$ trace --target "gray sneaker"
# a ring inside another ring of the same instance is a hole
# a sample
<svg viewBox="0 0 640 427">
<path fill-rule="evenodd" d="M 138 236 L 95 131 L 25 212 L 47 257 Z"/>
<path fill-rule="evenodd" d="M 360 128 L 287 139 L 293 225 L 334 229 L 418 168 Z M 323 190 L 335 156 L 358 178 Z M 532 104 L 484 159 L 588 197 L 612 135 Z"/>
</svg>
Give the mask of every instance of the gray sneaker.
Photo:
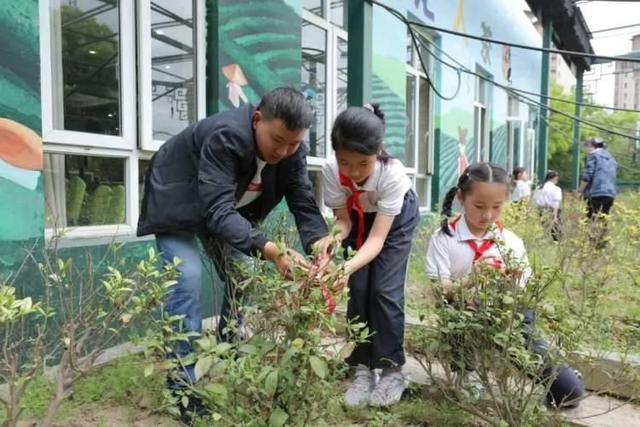
<svg viewBox="0 0 640 427">
<path fill-rule="evenodd" d="M 401 367 L 396 367 L 383 370 L 380 380 L 372 392 L 369 402 L 372 406 L 388 406 L 398 402 L 401 398 L 404 391 L 407 387 L 408 381 L 402 372 Z"/>
<path fill-rule="evenodd" d="M 375 384 L 375 377 L 372 371 L 367 367 L 363 365 L 358 365 L 355 370 L 354 377 L 345 395 L 345 405 L 352 407 L 366 405 L 369 401 L 372 390 Z"/>
</svg>

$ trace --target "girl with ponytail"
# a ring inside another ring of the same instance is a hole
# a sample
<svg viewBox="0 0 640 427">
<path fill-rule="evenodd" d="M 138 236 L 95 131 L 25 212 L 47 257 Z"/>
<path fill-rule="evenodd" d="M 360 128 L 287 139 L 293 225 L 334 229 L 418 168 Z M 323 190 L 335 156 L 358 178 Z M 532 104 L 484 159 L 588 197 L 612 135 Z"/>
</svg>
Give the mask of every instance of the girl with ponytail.
<svg viewBox="0 0 640 427">
<path fill-rule="evenodd" d="M 339 232 L 338 239 L 344 247 L 351 247 L 358 252 L 344 264 L 348 276 L 349 296 L 347 315 L 350 320 L 365 323 L 372 334 L 367 343 L 358 344 L 346 362 L 352 367 L 353 379 L 345 395 L 345 403 L 350 406 L 369 404 L 376 406 L 387 406 L 399 401 L 407 385 L 401 367 L 405 363 L 404 344 L 404 286 L 411 245 L 419 220 L 419 206 L 415 192 L 401 162 L 385 153 L 383 145 L 385 127 L 384 114 L 378 104 L 368 104 L 363 107 L 350 107 L 336 118 L 331 135 L 331 139 L 336 161 L 327 163 L 323 169 L 324 199 L 327 206 L 333 210 Z M 373 369 L 383 369 L 378 382 Z"/>
</svg>

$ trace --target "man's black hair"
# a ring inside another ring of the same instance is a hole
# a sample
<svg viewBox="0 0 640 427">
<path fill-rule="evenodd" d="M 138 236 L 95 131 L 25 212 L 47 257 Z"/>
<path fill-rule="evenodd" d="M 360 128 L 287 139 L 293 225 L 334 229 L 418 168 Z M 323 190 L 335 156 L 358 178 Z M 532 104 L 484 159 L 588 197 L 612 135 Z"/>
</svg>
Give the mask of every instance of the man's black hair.
<svg viewBox="0 0 640 427">
<path fill-rule="evenodd" d="M 288 130 L 295 130 L 308 129 L 312 124 L 314 120 L 313 112 L 310 106 L 301 92 L 291 87 L 279 87 L 267 93 L 263 96 L 258 108 L 266 120 L 281 119 Z"/>
</svg>

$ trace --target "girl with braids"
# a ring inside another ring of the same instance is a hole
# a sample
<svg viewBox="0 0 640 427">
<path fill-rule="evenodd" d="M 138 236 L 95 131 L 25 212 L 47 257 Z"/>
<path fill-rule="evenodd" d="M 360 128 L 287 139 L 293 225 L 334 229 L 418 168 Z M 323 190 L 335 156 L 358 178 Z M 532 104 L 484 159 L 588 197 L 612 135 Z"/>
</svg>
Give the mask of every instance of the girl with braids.
<svg viewBox="0 0 640 427">
<path fill-rule="evenodd" d="M 411 245 L 419 220 L 419 206 L 416 194 L 401 162 L 389 156 L 383 149 L 385 125 L 383 112 L 377 104 L 361 107 L 350 107 L 336 118 L 331 135 L 336 162 L 327 163 L 323 169 L 324 196 L 326 205 L 333 209 L 339 234 L 336 239 L 346 248 L 351 247 L 358 252 L 344 265 L 350 295 L 347 314 L 349 320 L 365 323 L 371 335 L 368 342 L 357 345 L 347 361 L 353 372 L 353 380 L 345 395 L 346 405 L 353 406 L 365 404 L 386 406 L 399 401 L 407 385 L 402 370 L 405 360 L 403 344 L 404 336 L 404 284 Z M 378 382 L 373 369 L 383 369 Z"/>
<path fill-rule="evenodd" d="M 508 199 L 509 185 L 509 175 L 502 167 L 486 162 L 470 165 L 460 177 L 456 185 L 447 192 L 443 204 L 442 211 L 443 219 L 440 228 L 431 238 L 427 254 L 427 275 L 439 285 L 446 303 L 455 307 L 454 297 L 461 286 L 467 288 L 476 287 L 471 273 L 484 264 L 497 268 L 521 272 L 517 283 L 523 287 L 531 274 L 524 245 L 521 239 L 510 231 L 504 228 L 500 222 L 501 210 Z M 564 407 L 576 404 L 578 398 L 584 394 L 583 384 L 578 373 L 567 366 L 552 366 L 546 365 L 537 380 L 551 382 L 547 399 L 551 405 Z M 529 350 L 544 359 L 549 349 L 548 343 L 540 339 L 535 339 L 531 336 L 535 315 L 532 310 L 526 310 L 523 314 L 522 333 Z M 451 220 L 453 199 L 458 199 L 462 207 L 462 214 Z M 465 360 L 458 369 L 473 370 L 473 363 Z M 511 255 L 507 259 L 502 256 L 507 254 Z"/>
</svg>

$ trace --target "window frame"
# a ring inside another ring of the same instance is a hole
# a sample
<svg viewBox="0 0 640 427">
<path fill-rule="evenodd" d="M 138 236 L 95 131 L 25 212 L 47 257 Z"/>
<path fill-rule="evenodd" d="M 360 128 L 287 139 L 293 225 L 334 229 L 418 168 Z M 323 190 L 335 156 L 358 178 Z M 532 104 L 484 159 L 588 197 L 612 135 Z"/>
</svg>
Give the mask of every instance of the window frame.
<svg viewBox="0 0 640 427">
<path fill-rule="evenodd" d="M 421 80 L 427 81 L 427 76 L 422 69 L 422 65 L 420 59 L 415 51 L 415 47 L 412 42 L 411 47 L 411 64 L 405 62 L 406 75 L 415 79 L 415 82 L 413 98 L 415 102 L 414 110 L 416 119 L 413 125 L 413 133 L 414 137 L 413 146 L 414 154 L 413 152 L 414 166 L 405 166 L 405 170 L 411 179 L 413 188 L 418 194 L 417 179 L 424 179 L 426 187 L 426 200 L 419 200 L 420 210 L 423 213 L 431 210 L 432 191 L 431 187 L 434 165 L 434 120 L 435 116 L 434 103 L 435 99 L 433 89 L 428 85 L 427 102 L 429 106 L 428 114 L 427 145 L 427 150 L 426 173 L 420 172 L 421 167 L 420 150 L 419 146 L 421 142 L 419 129 L 420 120 L 419 120 L 421 104 L 420 87 Z M 427 65 L 430 75 L 434 76 L 434 63 L 429 56 Z M 421 32 L 420 36 L 425 37 L 429 37 Z"/>
<path fill-rule="evenodd" d="M 60 47 L 61 40 L 54 37 L 52 21 L 52 4 L 59 4 L 61 0 L 41 0 L 39 4 L 41 77 L 42 133 L 43 140 L 48 142 L 86 147 L 108 148 L 124 150 L 129 150 L 135 147 L 136 131 L 136 101 L 135 72 L 135 40 L 134 36 L 135 20 L 135 15 L 132 2 L 123 1 L 119 3 L 119 64 L 121 136 L 105 135 L 76 131 L 55 128 L 55 113 L 58 109 L 55 102 L 54 90 L 59 90 L 61 86 L 54 83 L 54 78 L 62 73 L 60 58 L 55 58 L 54 53 L 53 43 Z"/>
<path fill-rule="evenodd" d="M 306 21 L 320 28 L 326 32 L 326 53 L 325 51 L 326 62 L 325 67 L 327 71 L 326 79 L 325 114 L 325 121 L 324 126 L 325 136 L 324 157 L 307 155 L 307 162 L 309 166 L 317 166 L 321 168 L 334 154 L 330 141 L 330 136 L 333 122 L 338 113 L 337 108 L 337 71 L 338 57 L 339 53 L 337 47 L 340 39 L 345 42 L 348 42 L 348 33 L 344 30 L 326 19 L 304 9 L 302 11 L 302 21 Z M 324 4 L 326 13 L 329 2 L 325 0 Z"/>
<path fill-rule="evenodd" d="M 140 110 L 139 131 L 140 135 L 139 148 L 145 151 L 157 151 L 165 141 L 153 139 L 152 73 L 151 67 L 152 63 L 152 41 L 150 32 L 151 22 L 151 0 L 137 0 L 138 23 L 136 35 L 138 46 L 138 77 L 137 81 L 139 105 L 151 105 L 151 108 L 144 108 Z M 195 55 L 195 64 L 194 71 L 196 83 L 196 120 L 206 117 L 206 11 L 205 0 L 192 0 L 195 29 L 194 43 Z"/>
<path fill-rule="evenodd" d="M 153 237 L 136 238 L 136 232 L 140 206 L 139 199 L 139 160 L 149 160 L 164 141 L 151 141 L 152 107 L 150 102 L 151 74 L 150 0 L 139 0 L 137 6 L 133 2 L 121 1 L 119 8 L 120 41 L 120 75 L 121 121 L 122 136 L 110 136 L 83 132 L 54 129 L 54 111 L 53 80 L 55 71 L 53 53 L 53 42 L 51 5 L 55 0 L 41 0 L 39 4 L 40 32 L 40 42 L 43 152 L 47 154 L 57 154 L 96 157 L 112 157 L 124 159 L 125 209 L 125 223 L 109 225 L 65 226 L 55 229 L 45 226 L 45 239 L 49 241 L 54 238 L 60 239 L 65 245 L 72 246 L 82 242 L 107 242 L 115 240 L 148 240 Z M 206 0 L 193 0 L 196 50 L 195 59 L 197 120 L 206 117 Z M 149 12 L 146 17 L 142 10 L 147 5 Z M 136 57 L 141 63 L 136 70 Z M 136 14 L 141 17 L 136 21 Z"/>
</svg>

